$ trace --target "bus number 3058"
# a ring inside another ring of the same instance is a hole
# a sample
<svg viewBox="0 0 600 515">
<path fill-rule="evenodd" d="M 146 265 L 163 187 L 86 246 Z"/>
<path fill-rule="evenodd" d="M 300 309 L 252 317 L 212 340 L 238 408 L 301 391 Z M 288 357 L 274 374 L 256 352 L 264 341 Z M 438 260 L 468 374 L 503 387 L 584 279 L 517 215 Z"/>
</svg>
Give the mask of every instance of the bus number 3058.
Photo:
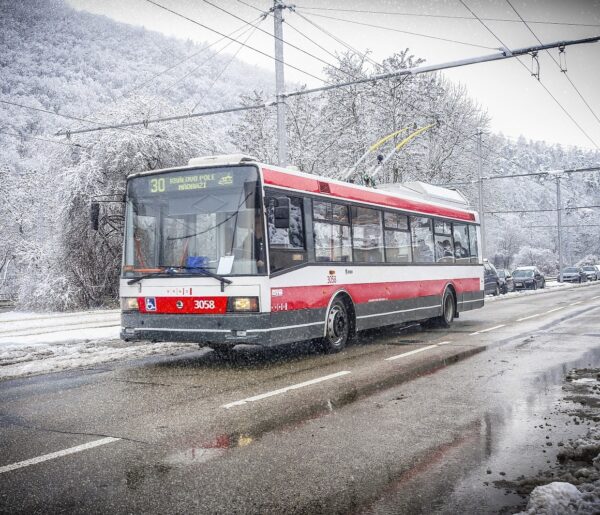
<svg viewBox="0 0 600 515">
<path fill-rule="evenodd" d="M 211 310 L 215 309 L 215 304 L 214 300 L 195 300 L 194 303 L 194 309 L 199 310 Z"/>
</svg>

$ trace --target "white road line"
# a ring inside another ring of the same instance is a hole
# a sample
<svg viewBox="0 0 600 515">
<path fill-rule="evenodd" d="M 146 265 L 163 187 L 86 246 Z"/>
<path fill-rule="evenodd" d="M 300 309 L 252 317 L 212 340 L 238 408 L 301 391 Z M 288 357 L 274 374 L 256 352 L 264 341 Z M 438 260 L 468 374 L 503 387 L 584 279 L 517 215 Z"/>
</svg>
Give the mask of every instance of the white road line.
<svg viewBox="0 0 600 515">
<path fill-rule="evenodd" d="M 81 445 L 44 455 L 8 465 L 0 467 L 0 474 L 39 463 L 86 450 L 120 440 L 119 438 L 107 437 L 101 439 L 89 442 Z"/>
<path fill-rule="evenodd" d="M 385 358 L 385 361 L 390 361 L 398 359 L 404 357 L 416 354 L 443 345 L 450 343 L 449 341 L 446 341 L 420 348 L 411 351 Z"/>
<path fill-rule="evenodd" d="M 564 309 L 566 307 L 564 306 L 560 306 L 562 307 L 558 307 L 548 311 L 545 313 L 547 314 L 560 310 Z"/>
<path fill-rule="evenodd" d="M 591 300 L 594 300 L 600 298 L 600 294 L 599 296 L 592 297 Z"/>
<path fill-rule="evenodd" d="M 517 318 L 517 322 L 518 322 L 534 318 L 539 316 L 543 314 L 541 313 L 537 313 L 539 314 L 536 314 L 529 316 L 518 319 Z"/>
<path fill-rule="evenodd" d="M 256 401 L 273 396 L 285 393 L 288 391 L 297 389 L 346 375 L 352 373 L 349 371 L 341 371 L 336 373 L 320 377 L 305 382 L 292 385 L 276 390 L 268 392 L 234 402 L 222 405 L 222 408 L 228 409 L 232 407 L 243 405 L 247 403 Z"/>
<path fill-rule="evenodd" d="M 577 305 L 579 304 L 583 302 L 584 301 L 576 301 L 578 302 L 574 302 L 569 305 L 571 306 Z"/>
<path fill-rule="evenodd" d="M 506 326 L 506 324 L 501 324 L 499 325 L 472 333 L 469 334 L 470 336 L 488 332 L 496 329 L 501 328 Z"/>
</svg>

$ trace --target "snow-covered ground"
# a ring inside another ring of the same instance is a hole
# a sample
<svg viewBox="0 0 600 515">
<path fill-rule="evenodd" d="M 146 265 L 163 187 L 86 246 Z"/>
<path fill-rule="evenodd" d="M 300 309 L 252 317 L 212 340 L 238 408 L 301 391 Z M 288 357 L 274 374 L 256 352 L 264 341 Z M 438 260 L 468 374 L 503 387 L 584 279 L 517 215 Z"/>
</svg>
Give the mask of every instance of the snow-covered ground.
<svg viewBox="0 0 600 515">
<path fill-rule="evenodd" d="M 197 345 L 191 344 L 169 343 L 125 342 L 119 339 L 120 323 L 120 312 L 116 310 L 99 310 L 63 314 L 20 312 L 12 312 L 0 313 L 0 379 L 4 379 L 89 366 L 112 361 L 142 357 L 154 354 L 169 354 L 198 349 Z"/>
<path fill-rule="evenodd" d="M 485 301 L 486 302 L 512 298 L 519 296 L 536 295 L 547 293 L 549 291 L 554 291 L 585 287 L 596 284 L 600 284 L 599 282 L 588 282 L 580 284 L 576 283 L 571 283 L 552 281 L 547 281 L 544 289 L 530 290 L 522 290 L 510 292 L 506 294 L 502 294 L 496 297 L 487 295 Z"/>
</svg>

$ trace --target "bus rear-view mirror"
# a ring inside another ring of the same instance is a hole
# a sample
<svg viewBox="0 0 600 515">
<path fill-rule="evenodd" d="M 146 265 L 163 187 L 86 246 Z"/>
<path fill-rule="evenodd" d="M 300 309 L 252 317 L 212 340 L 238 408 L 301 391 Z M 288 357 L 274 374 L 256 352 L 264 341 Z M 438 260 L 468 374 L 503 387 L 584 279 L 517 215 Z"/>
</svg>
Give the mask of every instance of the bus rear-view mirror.
<svg viewBox="0 0 600 515">
<path fill-rule="evenodd" d="M 275 197 L 274 222 L 275 228 L 285 229 L 289 229 L 290 225 L 290 201 L 288 197 Z"/>
</svg>

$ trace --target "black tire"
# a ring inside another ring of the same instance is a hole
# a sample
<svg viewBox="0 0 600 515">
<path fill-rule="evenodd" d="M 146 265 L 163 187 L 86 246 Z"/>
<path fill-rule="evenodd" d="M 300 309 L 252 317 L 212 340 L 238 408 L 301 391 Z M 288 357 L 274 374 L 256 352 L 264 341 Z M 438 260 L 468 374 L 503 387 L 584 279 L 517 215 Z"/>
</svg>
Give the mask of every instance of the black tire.
<svg viewBox="0 0 600 515">
<path fill-rule="evenodd" d="M 543 289 L 545 288 L 545 280 L 546 279 L 542 280 L 542 283 L 540 288 Z"/>
<path fill-rule="evenodd" d="M 578 281 L 580 285 L 582 283 L 582 279 L 583 278 L 579 277 L 579 281 Z"/>
<path fill-rule="evenodd" d="M 214 354 L 215 358 L 221 361 L 233 361 L 235 353 L 232 347 L 228 346 L 219 346 L 215 345 L 215 347 L 212 347 Z"/>
<path fill-rule="evenodd" d="M 328 311 L 326 319 L 325 337 L 322 340 L 322 347 L 325 352 L 330 353 L 336 353 L 342 351 L 345 347 L 350 337 L 351 323 L 349 312 L 345 302 L 339 298 L 334 300 Z"/>
<path fill-rule="evenodd" d="M 498 284 L 496 284 L 494 290 L 492 294 L 494 296 L 498 296 L 500 291 L 499 288 Z"/>
<path fill-rule="evenodd" d="M 456 315 L 456 310 L 455 308 L 456 304 L 454 295 L 451 290 L 447 289 L 444 294 L 442 305 L 442 314 L 441 316 L 429 319 L 422 324 L 426 327 L 431 328 L 450 328 Z"/>
<path fill-rule="evenodd" d="M 537 290 L 537 281 L 534 280 L 532 287 L 533 290 Z"/>
</svg>

